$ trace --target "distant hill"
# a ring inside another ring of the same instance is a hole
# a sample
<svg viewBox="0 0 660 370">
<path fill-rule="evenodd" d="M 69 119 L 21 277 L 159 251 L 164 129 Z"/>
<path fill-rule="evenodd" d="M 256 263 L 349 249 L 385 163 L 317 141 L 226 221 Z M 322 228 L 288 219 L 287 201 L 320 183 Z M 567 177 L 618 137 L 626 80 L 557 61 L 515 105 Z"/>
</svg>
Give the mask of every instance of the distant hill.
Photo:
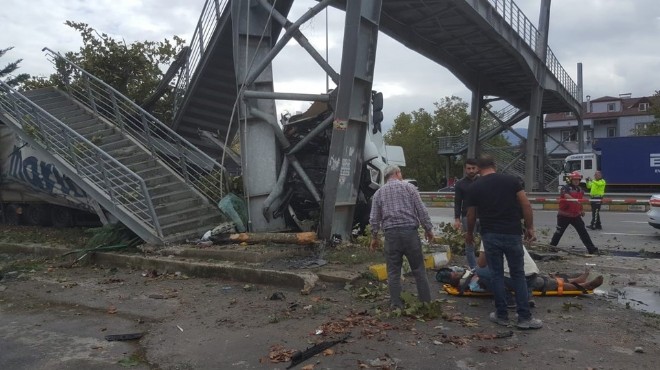
<svg viewBox="0 0 660 370">
<path fill-rule="evenodd" d="M 503 132 L 504 137 L 512 144 L 510 145 L 515 145 L 519 144 L 520 139 L 512 133 L 507 130 L 507 131 Z M 515 128 L 514 130 L 519 134 L 524 137 L 526 138 L 527 136 L 528 129 L 524 128 Z"/>
</svg>

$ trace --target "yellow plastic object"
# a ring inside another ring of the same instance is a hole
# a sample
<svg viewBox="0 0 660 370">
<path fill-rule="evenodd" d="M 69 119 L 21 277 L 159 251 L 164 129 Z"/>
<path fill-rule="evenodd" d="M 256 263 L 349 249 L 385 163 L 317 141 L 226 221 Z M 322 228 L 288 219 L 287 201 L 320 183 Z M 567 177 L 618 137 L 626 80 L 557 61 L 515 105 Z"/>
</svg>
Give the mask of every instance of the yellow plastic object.
<svg viewBox="0 0 660 370">
<path fill-rule="evenodd" d="M 424 265 L 426 269 L 438 269 L 443 267 L 447 265 L 451 259 L 451 252 L 449 248 L 447 248 L 447 251 L 433 252 L 435 253 L 424 255 Z M 387 280 L 387 271 L 386 264 L 382 263 L 369 266 L 369 270 L 379 281 L 383 281 Z M 402 275 L 405 272 L 409 272 L 409 265 L 407 271 L 405 262 L 402 268 Z"/>
<path fill-rule="evenodd" d="M 368 270 L 378 279 L 376 280 L 382 281 L 387 280 L 387 271 L 386 264 L 382 263 L 382 264 L 371 265 Z"/>
<path fill-rule="evenodd" d="M 433 254 L 429 255 L 425 255 L 424 262 L 425 268 L 427 269 L 431 269 L 435 267 L 435 259 Z"/>
</svg>

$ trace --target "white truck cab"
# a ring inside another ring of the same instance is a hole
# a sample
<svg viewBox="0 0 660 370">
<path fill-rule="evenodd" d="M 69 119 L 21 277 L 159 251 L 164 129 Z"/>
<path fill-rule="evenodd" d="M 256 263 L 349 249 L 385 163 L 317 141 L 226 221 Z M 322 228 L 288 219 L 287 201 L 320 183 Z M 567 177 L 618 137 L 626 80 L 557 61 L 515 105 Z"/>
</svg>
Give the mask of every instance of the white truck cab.
<svg viewBox="0 0 660 370">
<path fill-rule="evenodd" d="M 599 167 L 599 156 L 595 153 L 584 153 L 582 154 L 575 154 L 567 156 L 564 161 L 563 171 L 559 174 L 558 185 L 559 189 L 568 182 L 567 178 L 569 174 L 576 171 L 580 173 L 582 177 L 580 184 L 586 188 L 586 179 L 589 178 L 593 179 L 595 173 Z"/>
</svg>

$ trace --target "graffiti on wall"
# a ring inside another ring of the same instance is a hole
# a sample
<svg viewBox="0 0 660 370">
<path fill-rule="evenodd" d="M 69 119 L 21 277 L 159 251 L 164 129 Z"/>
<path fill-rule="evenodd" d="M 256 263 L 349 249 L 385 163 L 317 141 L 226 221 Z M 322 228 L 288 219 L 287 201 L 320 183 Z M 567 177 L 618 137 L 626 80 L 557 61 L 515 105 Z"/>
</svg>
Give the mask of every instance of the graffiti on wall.
<svg viewBox="0 0 660 370">
<path fill-rule="evenodd" d="M 23 158 L 22 148 L 14 145 L 14 149 L 11 154 L 9 160 L 9 166 L 6 175 L 10 178 L 27 184 L 34 188 L 51 194 L 77 198 L 87 198 L 86 193 L 72 181 L 69 177 L 62 173 L 51 163 L 45 162 L 32 155 Z"/>
</svg>

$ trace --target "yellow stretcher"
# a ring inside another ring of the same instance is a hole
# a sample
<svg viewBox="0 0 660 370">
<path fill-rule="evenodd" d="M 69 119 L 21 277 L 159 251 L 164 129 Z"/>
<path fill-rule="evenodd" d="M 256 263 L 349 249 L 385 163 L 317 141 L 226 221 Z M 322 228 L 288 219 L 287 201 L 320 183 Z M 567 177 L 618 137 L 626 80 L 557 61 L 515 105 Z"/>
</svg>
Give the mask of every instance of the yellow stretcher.
<svg viewBox="0 0 660 370">
<path fill-rule="evenodd" d="M 538 291 L 534 291 L 532 292 L 534 296 L 574 296 L 586 294 L 591 294 L 594 292 L 592 290 L 588 290 L 584 291 L 580 290 L 549 290 L 544 292 Z M 443 284 L 442 288 L 446 292 L 451 295 L 458 296 L 462 296 L 483 297 L 492 296 L 492 293 L 488 292 L 474 292 L 467 290 L 461 293 L 458 288 L 454 287 L 449 284 Z"/>
</svg>

